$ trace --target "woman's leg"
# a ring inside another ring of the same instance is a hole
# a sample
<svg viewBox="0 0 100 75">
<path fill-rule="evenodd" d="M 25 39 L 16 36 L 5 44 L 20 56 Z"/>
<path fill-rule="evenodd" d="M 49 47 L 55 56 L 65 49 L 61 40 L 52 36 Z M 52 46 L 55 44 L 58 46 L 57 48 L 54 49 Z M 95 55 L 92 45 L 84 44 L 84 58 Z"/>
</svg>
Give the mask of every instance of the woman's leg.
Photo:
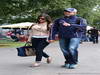
<svg viewBox="0 0 100 75">
<path fill-rule="evenodd" d="M 35 49 L 36 50 L 38 43 L 39 45 L 39 40 L 37 38 L 33 38 L 31 39 L 33 51 Z"/>
<path fill-rule="evenodd" d="M 32 40 L 32 45 L 33 51 L 35 48 L 36 52 L 36 58 L 37 56 L 37 50 L 36 49 L 39 43 L 39 40 L 36 38 L 32 38 L 31 42 Z M 33 65 L 33 67 L 37 67 L 40 66 L 40 61 L 36 61 Z"/>
<path fill-rule="evenodd" d="M 44 51 L 42 55 L 42 56 L 46 58 L 50 57 L 48 56 L 50 55 L 47 55 Z"/>
<path fill-rule="evenodd" d="M 41 61 L 41 56 L 45 56 L 43 57 L 48 58 L 49 56 L 44 52 L 43 51 L 44 48 L 48 45 L 49 45 L 48 41 L 47 43 L 45 38 L 32 38 L 32 46 L 36 51 L 36 62 L 37 60 Z"/>
<path fill-rule="evenodd" d="M 32 41 L 32 45 L 33 47 L 36 51 L 36 65 L 33 66 L 37 66 L 37 62 L 38 64 L 41 60 L 43 55 L 46 59 L 47 57 L 47 63 L 50 63 L 51 61 L 51 57 L 48 56 L 50 55 L 48 55 L 44 52 L 43 51 L 46 46 L 50 44 L 45 40 L 47 39 L 41 38 L 33 38 Z"/>
<path fill-rule="evenodd" d="M 39 43 L 36 48 L 36 61 L 41 61 L 42 57 L 43 56 L 47 58 L 49 57 L 44 51 L 43 53 L 44 48 L 50 43 L 46 42 L 46 39 L 45 38 L 41 38 L 40 40 L 39 38 Z"/>
</svg>

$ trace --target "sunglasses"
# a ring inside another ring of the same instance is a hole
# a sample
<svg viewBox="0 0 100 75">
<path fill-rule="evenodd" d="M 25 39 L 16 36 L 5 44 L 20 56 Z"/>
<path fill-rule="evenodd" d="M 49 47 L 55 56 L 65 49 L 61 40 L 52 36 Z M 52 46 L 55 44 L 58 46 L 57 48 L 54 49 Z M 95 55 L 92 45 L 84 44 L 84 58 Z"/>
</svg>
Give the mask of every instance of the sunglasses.
<svg viewBox="0 0 100 75">
<path fill-rule="evenodd" d="M 72 12 L 69 11 L 64 11 L 70 13 Z"/>
<path fill-rule="evenodd" d="M 45 20 L 45 18 L 44 18 L 40 18 L 38 19 Z"/>
</svg>

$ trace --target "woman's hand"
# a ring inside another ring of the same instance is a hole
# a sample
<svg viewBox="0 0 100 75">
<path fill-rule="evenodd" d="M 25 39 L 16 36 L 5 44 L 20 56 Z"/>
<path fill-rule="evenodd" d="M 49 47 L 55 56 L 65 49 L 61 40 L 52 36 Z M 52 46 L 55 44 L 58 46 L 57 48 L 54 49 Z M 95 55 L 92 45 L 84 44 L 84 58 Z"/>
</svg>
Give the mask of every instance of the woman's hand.
<svg viewBox="0 0 100 75">
<path fill-rule="evenodd" d="M 31 43 L 31 41 L 26 41 L 26 43 Z"/>
<path fill-rule="evenodd" d="M 48 40 L 49 43 L 55 42 L 55 40 Z"/>
</svg>

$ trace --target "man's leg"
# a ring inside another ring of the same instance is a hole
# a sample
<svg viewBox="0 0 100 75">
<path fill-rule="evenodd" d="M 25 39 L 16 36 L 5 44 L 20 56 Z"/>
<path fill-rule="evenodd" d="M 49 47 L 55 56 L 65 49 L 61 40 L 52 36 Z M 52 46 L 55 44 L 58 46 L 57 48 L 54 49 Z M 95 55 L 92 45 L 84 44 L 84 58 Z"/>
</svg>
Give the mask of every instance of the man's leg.
<svg viewBox="0 0 100 75">
<path fill-rule="evenodd" d="M 98 43 L 98 36 L 96 36 L 96 43 Z"/>
<path fill-rule="evenodd" d="M 69 46 L 70 56 L 71 54 L 70 59 L 70 64 L 77 64 L 78 62 L 78 50 L 77 49 L 79 45 L 81 39 L 79 38 L 72 38 L 71 37 Z"/>
<path fill-rule="evenodd" d="M 59 42 L 60 48 L 64 56 L 65 60 L 65 66 L 67 63 L 68 65 L 70 60 L 68 59 L 70 59 L 69 56 L 68 45 L 69 47 L 69 38 L 68 40 L 62 39 L 61 38 Z"/>
<path fill-rule="evenodd" d="M 95 43 L 95 36 L 92 36 L 92 41 L 94 45 Z"/>
</svg>

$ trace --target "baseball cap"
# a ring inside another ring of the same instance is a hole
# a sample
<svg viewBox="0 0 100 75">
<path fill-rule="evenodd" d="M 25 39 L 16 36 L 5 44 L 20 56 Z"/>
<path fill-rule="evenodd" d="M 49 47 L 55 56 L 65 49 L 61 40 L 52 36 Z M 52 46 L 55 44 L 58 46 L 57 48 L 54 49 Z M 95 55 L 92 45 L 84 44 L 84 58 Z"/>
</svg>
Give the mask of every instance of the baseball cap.
<svg viewBox="0 0 100 75">
<path fill-rule="evenodd" d="M 69 12 L 77 12 L 77 9 L 73 8 L 67 8 L 65 9 L 64 10 L 64 11 Z"/>
</svg>

